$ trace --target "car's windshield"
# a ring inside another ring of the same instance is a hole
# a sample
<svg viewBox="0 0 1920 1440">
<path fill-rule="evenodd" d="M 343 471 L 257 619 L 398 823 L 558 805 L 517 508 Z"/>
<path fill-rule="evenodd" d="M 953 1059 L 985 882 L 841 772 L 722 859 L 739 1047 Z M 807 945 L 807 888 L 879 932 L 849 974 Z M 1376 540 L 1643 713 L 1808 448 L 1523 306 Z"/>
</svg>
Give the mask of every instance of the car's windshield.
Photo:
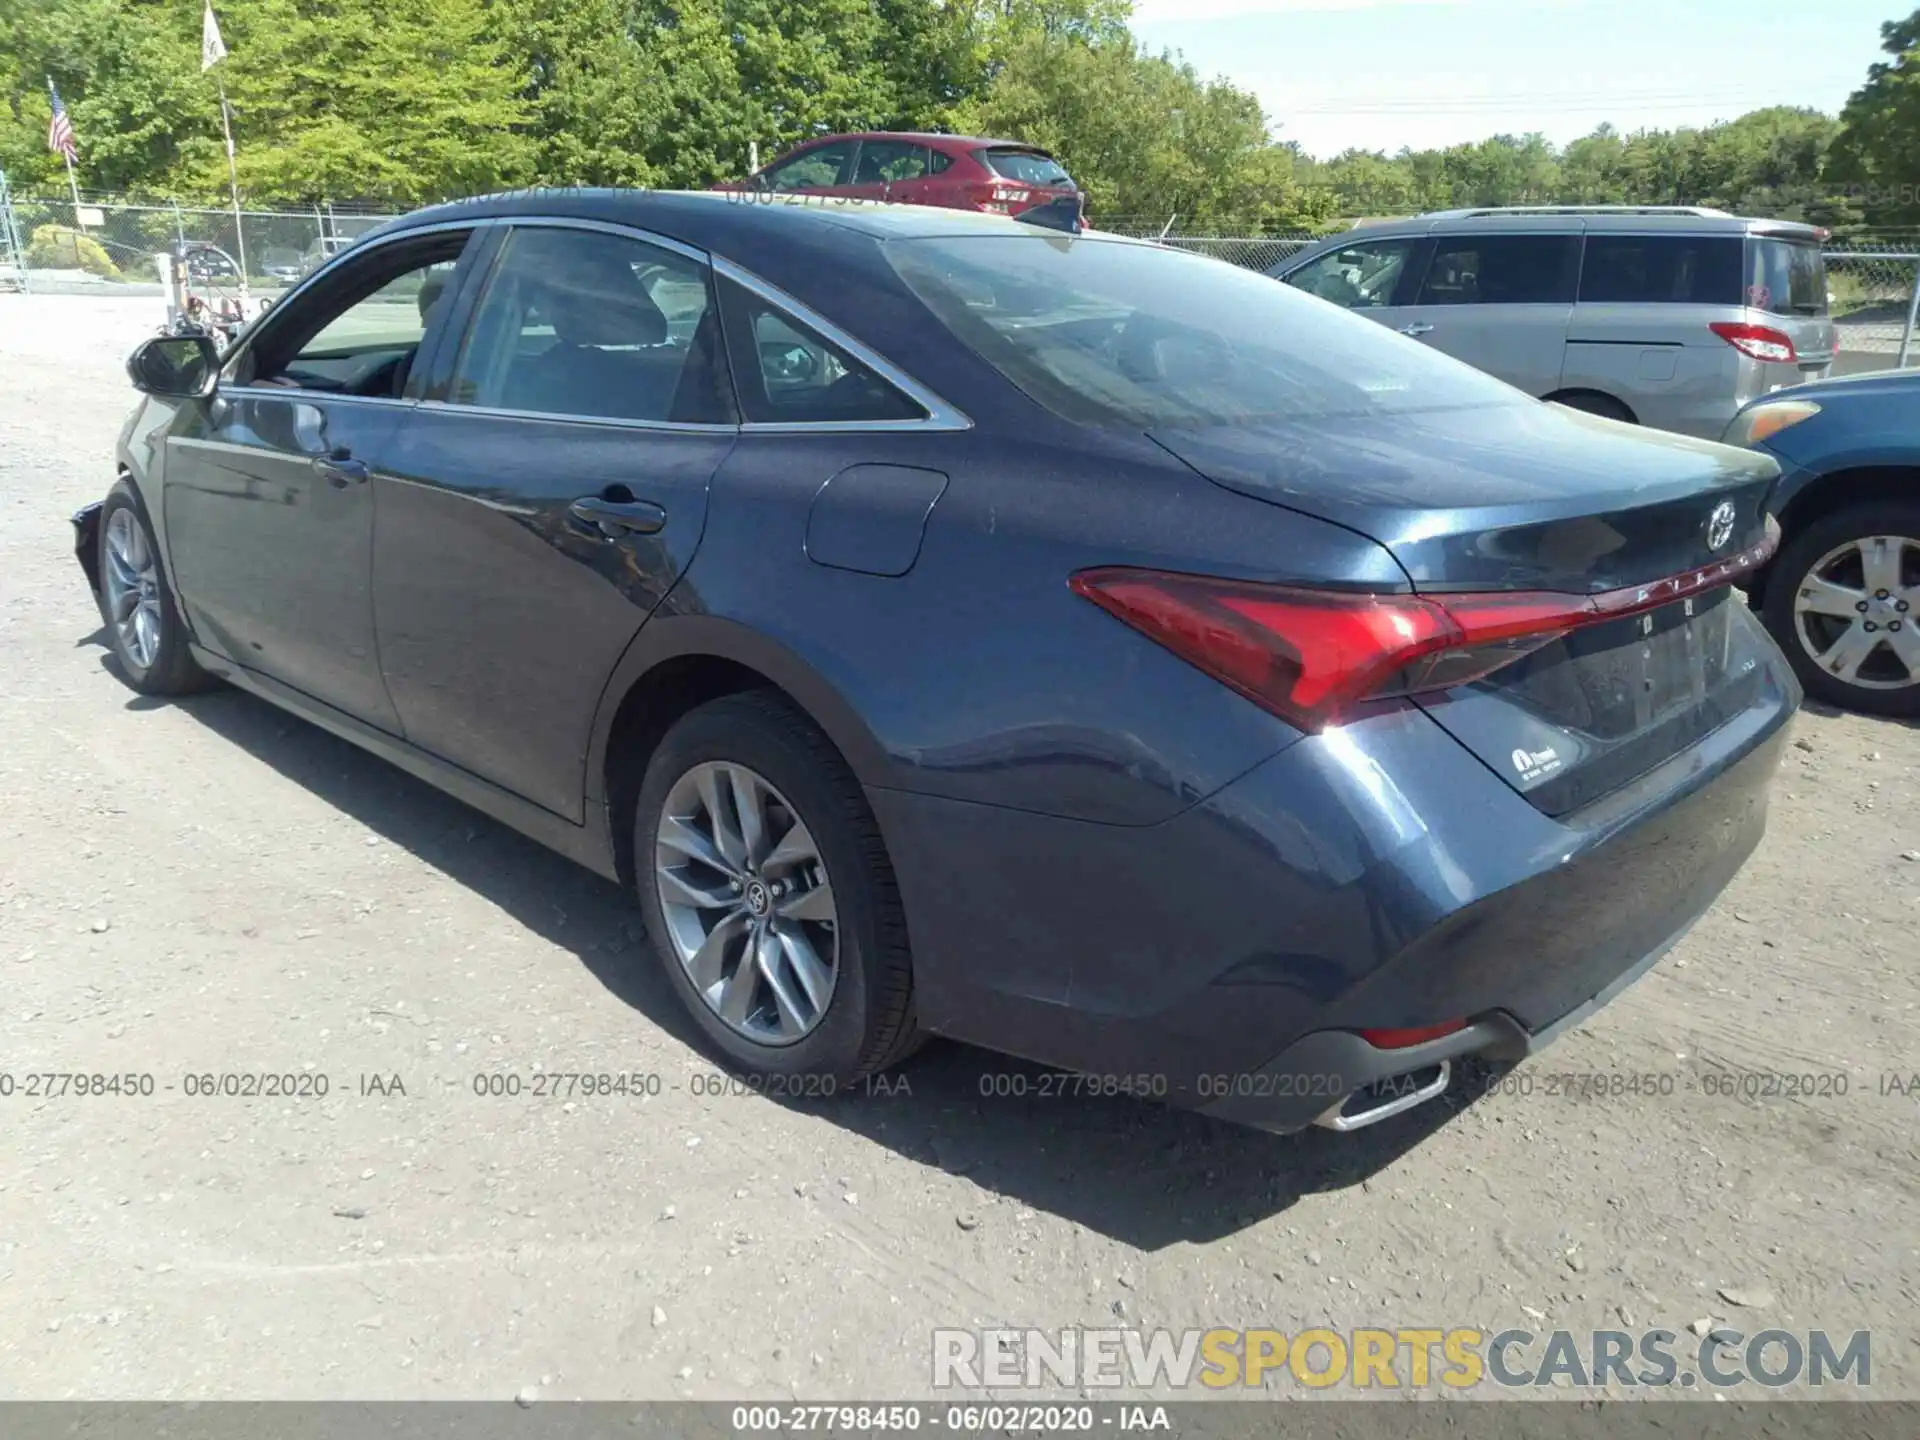
<svg viewBox="0 0 1920 1440">
<path fill-rule="evenodd" d="M 1489 376 L 1253 271 L 1162 247 L 1100 239 L 1009 235 L 920 238 L 890 242 L 885 252 L 902 278 L 952 332 L 1021 389 L 1056 412 L 1082 423 L 1134 427 L 1234 424 L 1270 418 L 1320 418 L 1520 403 L 1521 394 Z"/>
</svg>

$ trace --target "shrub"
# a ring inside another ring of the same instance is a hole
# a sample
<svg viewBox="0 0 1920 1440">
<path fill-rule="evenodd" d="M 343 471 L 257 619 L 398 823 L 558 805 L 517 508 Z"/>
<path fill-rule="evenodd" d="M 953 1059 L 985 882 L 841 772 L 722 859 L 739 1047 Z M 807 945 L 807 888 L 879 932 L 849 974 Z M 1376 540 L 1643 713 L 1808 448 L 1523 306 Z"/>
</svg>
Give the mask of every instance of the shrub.
<svg viewBox="0 0 1920 1440">
<path fill-rule="evenodd" d="M 51 269 L 78 269 L 110 279 L 119 279 L 119 272 L 104 247 L 83 232 L 57 224 L 46 224 L 32 231 L 25 261 L 30 268 Z"/>
</svg>

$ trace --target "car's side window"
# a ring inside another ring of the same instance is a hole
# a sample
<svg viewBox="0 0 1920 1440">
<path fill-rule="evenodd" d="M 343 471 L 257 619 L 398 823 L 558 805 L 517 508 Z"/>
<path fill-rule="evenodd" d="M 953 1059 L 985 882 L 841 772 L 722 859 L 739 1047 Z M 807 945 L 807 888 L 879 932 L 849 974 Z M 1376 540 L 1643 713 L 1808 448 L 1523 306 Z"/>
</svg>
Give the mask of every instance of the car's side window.
<svg viewBox="0 0 1920 1440">
<path fill-rule="evenodd" d="M 1351 310 L 1391 306 L 1415 246 L 1413 239 L 1388 240 L 1343 247 L 1322 256 L 1288 276 L 1287 283 Z"/>
<path fill-rule="evenodd" d="M 623 235 L 584 229 L 530 226 L 512 229 L 493 262 L 453 369 L 447 399 L 452 404 L 549 415 L 655 422 L 724 423 L 731 421 L 718 385 L 718 345 L 706 266 L 688 256 Z"/>
<path fill-rule="evenodd" d="M 770 301 L 725 278 L 721 283 L 729 355 L 743 419 L 756 423 L 849 423 L 923 420 L 926 410 L 861 362 Z"/>
<path fill-rule="evenodd" d="M 929 150 L 929 173 L 935 175 L 941 174 L 951 167 L 954 158 L 949 154 L 938 150 Z"/>
<path fill-rule="evenodd" d="M 923 146 L 897 141 L 871 140 L 862 143 L 853 184 L 885 184 L 921 178 L 926 174 L 928 150 Z"/>
<path fill-rule="evenodd" d="M 768 188 L 778 192 L 827 187 L 839 184 L 851 154 L 852 141 L 841 141 L 820 145 L 772 166 L 761 173 Z"/>
<path fill-rule="evenodd" d="M 1651 303 L 1735 305 L 1741 304 L 1743 245 L 1738 236 L 1634 235 L 1590 235 L 1587 240 L 1579 290 L 1582 303 Z"/>
<path fill-rule="evenodd" d="M 317 292 L 302 297 L 288 313 L 278 314 L 228 369 L 229 381 L 372 398 L 403 398 L 425 335 L 450 296 L 465 232 L 398 242 L 366 255 L 365 261 Z"/>
<path fill-rule="evenodd" d="M 1569 235 L 1460 235 L 1438 240 L 1418 302 L 1423 305 L 1458 305 L 1570 303 L 1574 298 L 1579 266 L 1580 237 Z"/>
</svg>

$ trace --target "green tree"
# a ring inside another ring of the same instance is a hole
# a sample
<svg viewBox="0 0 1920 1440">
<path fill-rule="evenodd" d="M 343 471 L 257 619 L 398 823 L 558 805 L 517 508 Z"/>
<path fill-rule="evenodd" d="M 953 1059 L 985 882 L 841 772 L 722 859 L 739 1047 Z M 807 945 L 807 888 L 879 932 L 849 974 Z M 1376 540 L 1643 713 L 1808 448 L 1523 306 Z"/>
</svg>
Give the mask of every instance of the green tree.
<svg viewBox="0 0 1920 1440">
<path fill-rule="evenodd" d="M 1865 84 L 1850 97 L 1840 116 L 1841 133 L 1833 143 L 1832 180 L 1849 188 L 1862 204 L 1868 222 L 1875 225 L 1910 226 L 1920 221 L 1920 125 L 1920 11 L 1882 26 L 1882 49 L 1892 59 L 1871 65 Z"/>
<path fill-rule="evenodd" d="M 956 108 L 958 126 L 977 133 L 1018 138 L 1054 151 L 1078 180 L 1095 223 L 1159 224 L 1177 217 L 1183 229 L 1210 228 L 1229 221 L 1248 228 L 1292 228 L 1316 213 L 1306 193 L 1293 181 L 1294 151 L 1272 145 L 1257 99 L 1222 81 L 1202 81 L 1192 68 L 1167 55 L 1145 55 L 1126 32 L 1089 38 L 1077 32 L 1055 33 L 1034 25 L 1009 40 L 991 84 L 972 101 Z"/>
</svg>

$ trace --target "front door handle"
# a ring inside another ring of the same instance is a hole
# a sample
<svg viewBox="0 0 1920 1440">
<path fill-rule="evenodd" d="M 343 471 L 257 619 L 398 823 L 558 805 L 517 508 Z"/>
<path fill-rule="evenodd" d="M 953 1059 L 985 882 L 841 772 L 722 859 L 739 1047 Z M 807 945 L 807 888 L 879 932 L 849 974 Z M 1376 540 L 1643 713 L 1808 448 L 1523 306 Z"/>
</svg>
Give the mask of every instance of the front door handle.
<svg viewBox="0 0 1920 1440">
<path fill-rule="evenodd" d="M 1429 322 L 1415 321 L 1401 327 L 1399 333 L 1411 337 L 1420 337 L 1432 333 L 1435 327 Z"/>
<path fill-rule="evenodd" d="M 597 495 L 579 498 L 570 505 L 570 513 L 580 523 L 596 530 L 603 538 L 614 539 L 627 534 L 651 534 L 659 532 L 666 524 L 666 512 L 655 503 L 637 500 L 613 500 Z"/>
<path fill-rule="evenodd" d="M 326 455 L 314 457 L 310 463 L 315 473 L 324 478 L 336 489 L 366 482 L 370 473 L 366 462 L 352 458 L 346 450 L 338 449 Z"/>
</svg>

